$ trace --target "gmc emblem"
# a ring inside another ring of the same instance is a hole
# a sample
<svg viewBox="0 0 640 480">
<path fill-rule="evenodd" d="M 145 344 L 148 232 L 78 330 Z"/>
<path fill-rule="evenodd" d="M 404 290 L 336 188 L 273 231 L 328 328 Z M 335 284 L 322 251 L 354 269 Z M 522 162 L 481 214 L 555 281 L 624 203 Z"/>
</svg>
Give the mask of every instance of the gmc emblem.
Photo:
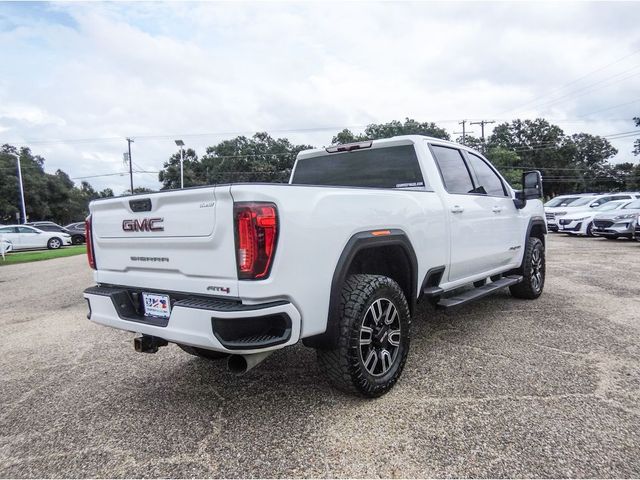
<svg viewBox="0 0 640 480">
<path fill-rule="evenodd" d="M 138 232 L 142 231 L 155 232 L 164 231 L 164 227 L 160 224 L 165 220 L 162 218 L 146 218 L 141 220 L 135 219 L 131 219 L 123 220 L 122 225 L 122 230 L 126 232 Z"/>
</svg>

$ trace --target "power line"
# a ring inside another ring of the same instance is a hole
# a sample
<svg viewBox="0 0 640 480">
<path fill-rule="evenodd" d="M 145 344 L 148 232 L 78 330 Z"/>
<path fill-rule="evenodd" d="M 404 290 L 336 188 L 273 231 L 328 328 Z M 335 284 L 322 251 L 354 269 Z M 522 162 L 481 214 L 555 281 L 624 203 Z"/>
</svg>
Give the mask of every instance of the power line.
<svg viewBox="0 0 640 480">
<path fill-rule="evenodd" d="M 531 100 L 521 105 L 521 106 L 510 109 L 503 112 L 500 115 L 514 111 L 536 102 L 541 99 L 554 94 L 562 91 L 567 87 L 575 84 L 588 77 L 592 75 L 608 68 L 618 63 L 639 53 L 640 53 L 640 49 L 637 50 L 618 59 L 610 63 L 589 72 L 567 83 L 556 89 L 546 93 Z"/>
</svg>

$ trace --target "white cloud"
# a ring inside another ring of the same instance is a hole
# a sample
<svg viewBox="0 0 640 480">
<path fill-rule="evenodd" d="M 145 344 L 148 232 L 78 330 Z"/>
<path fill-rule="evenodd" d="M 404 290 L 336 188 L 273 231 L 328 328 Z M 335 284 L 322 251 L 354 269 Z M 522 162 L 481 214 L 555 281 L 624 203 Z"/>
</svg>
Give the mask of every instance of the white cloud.
<svg viewBox="0 0 640 480">
<path fill-rule="evenodd" d="M 436 121 L 452 132 L 461 118 L 504 120 L 544 115 L 570 133 L 583 131 L 601 135 L 634 129 L 630 118 L 639 113 L 640 103 L 593 113 L 640 97 L 640 69 L 620 74 L 640 63 L 640 52 L 558 91 L 558 87 L 640 49 L 634 4 L 598 3 L 253 3 L 124 3 L 0 4 L 0 62 L 11 66 L 0 79 L 0 142 L 45 139 L 110 139 L 70 143 L 32 143 L 33 150 L 47 158 L 47 170 L 63 169 L 75 177 L 123 171 L 122 158 L 126 136 L 138 136 L 132 147 L 135 164 L 156 171 L 175 149 L 172 136 L 212 132 L 245 132 L 336 126 L 334 130 L 277 134 L 301 143 L 325 145 L 340 128 L 411 117 L 423 121 Z M 128 187 L 127 177 L 91 178 L 97 188 L 111 186 L 118 192 Z M 230 135 L 184 137 L 198 152 Z M 616 160 L 631 160 L 631 138 L 614 142 L 621 151 Z M 152 174 L 136 175 L 137 185 L 158 186 Z M 142 136 L 167 134 L 167 138 L 153 139 Z"/>
</svg>

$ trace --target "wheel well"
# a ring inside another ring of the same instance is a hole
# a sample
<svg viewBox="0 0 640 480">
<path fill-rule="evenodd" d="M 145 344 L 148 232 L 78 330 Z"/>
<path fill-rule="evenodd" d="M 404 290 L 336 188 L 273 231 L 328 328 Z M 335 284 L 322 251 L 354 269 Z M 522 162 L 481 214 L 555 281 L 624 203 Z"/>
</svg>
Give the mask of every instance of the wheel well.
<svg viewBox="0 0 640 480">
<path fill-rule="evenodd" d="M 397 282 L 404 293 L 411 310 L 413 309 L 413 303 L 412 266 L 409 258 L 403 247 L 399 245 L 386 245 L 384 246 L 373 246 L 361 249 L 352 261 L 347 272 L 347 276 L 354 274 L 369 274 L 382 275 L 390 278 Z"/>
<path fill-rule="evenodd" d="M 529 234 L 530 237 L 535 237 L 541 240 L 544 245 L 545 243 L 545 226 L 540 223 L 534 223 L 531 227 Z"/>
</svg>

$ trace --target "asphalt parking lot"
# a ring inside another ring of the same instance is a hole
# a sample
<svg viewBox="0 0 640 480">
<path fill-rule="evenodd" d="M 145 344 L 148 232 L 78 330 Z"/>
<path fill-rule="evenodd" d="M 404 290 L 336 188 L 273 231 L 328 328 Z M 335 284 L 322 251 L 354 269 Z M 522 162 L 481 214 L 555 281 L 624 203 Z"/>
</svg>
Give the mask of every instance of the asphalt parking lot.
<svg viewBox="0 0 640 480">
<path fill-rule="evenodd" d="M 402 379 L 391 393 L 376 401 L 353 398 L 330 389 L 319 372 L 313 351 L 300 346 L 273 354 L 264 364 L 240 379 L 227 374 L 223 361 L 212 363 L 189 356 L 172 345 L 153 355 L 137 354 L 132 348 L 132 334 L 107 329 L 87 322 L 82 290 L 92 282 L 84 256 L 0 268 L 0 477 L 302 477 L 505 477 L 640 477 L 640 243 L 549 236 L 546 292 L 536 301 L 515 300 L 506 292 L 448 314 L 423 305 L 414 321 L 412 348 Z"/>
</svg>

